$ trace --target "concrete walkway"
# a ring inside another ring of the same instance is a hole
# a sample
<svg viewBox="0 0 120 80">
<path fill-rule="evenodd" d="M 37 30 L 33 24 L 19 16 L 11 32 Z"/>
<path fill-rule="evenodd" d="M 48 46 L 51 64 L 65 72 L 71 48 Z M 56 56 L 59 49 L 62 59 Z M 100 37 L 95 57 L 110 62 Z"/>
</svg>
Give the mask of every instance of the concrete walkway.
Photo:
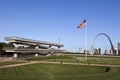
<svg viewBox="0 0 120 80">
<path fill-rule="evenodd" d="M 21 66 L 26 65 L 38 63 L 51 64 L 61 64 L 74 65 L 80 65 L 93 66 L 103 66 L 116 67 L 120 67 L 120 65 L 111 65 L 97 64 L 90 64 L 78 63 L 74 63 L 60 62 L 56 62 L 42 61 L 31 61 L 29 62 L 17 64 L 14 64 L 10 65 L 0 66 L 0 69 L 11 67 Z"/>
<path fill-rule="evenodd" d="M 26 65 L 38 63 L 39 62 L 37 62 L 33 61 L 35 62 L 30 62 L 17 64 L 8 65 L 0 66 L 0 69 L 5 68 L 18 66 Z"/>
<path fill-rule="evenodd" d="M 103 66 L 116 67 L 120 67 L 120 65 L 109 65 L 105 64 L 107 65 L 103 64 L 91 64 L 79 63 L 73 63 L 61 62 L 63 63 L 59 62 L 54 62 L 42 61 L 37 62 L 39 63 L 43 63 L 56 64 L 62 64 L 75 65 L 80 65 L 93 66 Z"/>
</svg>

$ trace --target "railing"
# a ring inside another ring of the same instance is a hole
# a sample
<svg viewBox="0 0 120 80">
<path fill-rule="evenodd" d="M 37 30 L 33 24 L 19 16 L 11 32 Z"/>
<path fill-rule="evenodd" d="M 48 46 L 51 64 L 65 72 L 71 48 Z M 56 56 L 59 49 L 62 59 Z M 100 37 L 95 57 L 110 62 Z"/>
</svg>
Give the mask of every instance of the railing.
<svg viewBox="0 0 120 80">
<path fill-rule="evenodd" d="M 34 43 L 42 44 L 51 45 L 63 47 L 63 45 L 62 44 L 50 42 L 42 41 L 35 40 L 23 38 L 17 37 L 5 37 L 5 40 L 9 41 L 10 40 L 17 40 L 29 42 Z"/>
<path fill-rule="evenodd" d="M 10 48 L 6 47 L 2 49 L 5 50 L 7 52 L 18 52 L 22 53 L 25 52 L 23 53 L 27 52 L 31 52 L 29 53 L 36 52 L 42 52 L 40 53 L 48 52 L 46 53 L 51 52 L 61 52 L 63 50 L 57 49 L 41 49 L 37 48 L 39 49 L 29 48 L 16 48 L 12 47 Z"/>
</svg>

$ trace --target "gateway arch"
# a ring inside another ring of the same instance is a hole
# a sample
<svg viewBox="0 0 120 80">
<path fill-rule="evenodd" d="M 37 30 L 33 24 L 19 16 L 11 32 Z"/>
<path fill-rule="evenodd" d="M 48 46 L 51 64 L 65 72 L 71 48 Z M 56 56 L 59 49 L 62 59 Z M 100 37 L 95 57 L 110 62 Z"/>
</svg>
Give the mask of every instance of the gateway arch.
<svg viewBox="0 0 120 80">
<path fill-rule="evenodd" d="M 98 37 L 101 35 L 104 35 L 109 41 L 111 48 L 113 56 L 115 53 L 114 47 L 110 38 L 107 34 L 103 33 L 100 33 L 96 35 L 94 39 L 93 43 L 91 47 L 91 52 L 93 55 L 94 51 L 94 45 L 97 38 Z"/>
</svg>

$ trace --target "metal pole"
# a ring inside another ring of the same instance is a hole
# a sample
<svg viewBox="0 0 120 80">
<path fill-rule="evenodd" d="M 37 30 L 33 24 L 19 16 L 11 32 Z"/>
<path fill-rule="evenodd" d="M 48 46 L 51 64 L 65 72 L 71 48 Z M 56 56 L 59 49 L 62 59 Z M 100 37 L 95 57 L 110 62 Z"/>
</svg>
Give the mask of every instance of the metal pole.
<svg viewBox="0 0 120 80">
<path fill-rule="evenodd" d="M 87 40 L 87 27 L 86 25 L 85 34 L 85 48 L 86 46 L 85 55 L 85 60 L 87 60 L 87 43 L 88 45 Z"/>
</svg>

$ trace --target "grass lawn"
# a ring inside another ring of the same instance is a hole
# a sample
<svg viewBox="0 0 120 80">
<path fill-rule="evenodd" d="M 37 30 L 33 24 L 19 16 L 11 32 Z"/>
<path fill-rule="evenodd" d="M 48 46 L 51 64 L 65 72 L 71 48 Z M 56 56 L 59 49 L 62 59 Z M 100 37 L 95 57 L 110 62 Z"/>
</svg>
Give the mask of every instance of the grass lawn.
<svg viewBox="0 0 120 80">
<path fill-rule="evenodd" d="M 25 60 L 36 61 L 48 61 L 52 62 L 50 61 L 55 62 L 61 62 L 61 60 L 64 62 L 76 62 L 76 60 L 72 57 L 74 56 L 63 55 L 55 56 L 57 55 L 54 55 L 50 56 L 41 57 L 33 58 L 29 58 Z"/>
<path fill-rule="evenodd" d="M 120 78 L 120 68 L 110 68 L 110 70 L 106 70 L 109 68 L 107 67 L 101 67 L 85 66 L 73 65 L 57 64 L 40 64 L 38 63 L 36 64 L 27 65 L 23 66 L 15 67 L 0 69 L 0 80 L 119 80 Z"/>
<path fill-rule="evenodd" d="M 37 61 L 44 61 L 57 62 L 62 62 L 60 61 L 65 62 L 79 63 L 83 63 L 88 64 L 88 63 L 93 64 L 101 64 L 114 65 L 120 65 L 120 60 L 116 60 L 119 59 L 120 59 L 120 57 L 112 56 L 114 57 L 110 56 L 88 56 L 88 60 L 87 61 L 78 59 L 77 58 L 76 60 L 74 55 L 70 56 L 72 55 L 62 55 L 56 56 L 52 55 L 52 56 L 41 57 L 33 58 L 26 59 L 26 60 Z M 79 57 L 80 57 L 83 59 L 84 59 L 83 55 L 82 58 L 81 56 L 76 56 Z M 98 58 L 100 59 L 95 59 Z"/>
<path fill-rule="evenodd" d="M 24 63 L 26 62 L 14 61 L 3 61 L 5 62 L 0 62 L 0 66 L 8 65 L 17 64 Z"/>
<path fill-rule="evenodd" d="M 80 60 L 78 60 L 78 63 L 82 63 L 89 64 L 87 63 L 94 64 L 98 64 L 111 65 L 119 65 L 120 67 L 120 60 L 97 60 L 93 59 L 92 61 L 91 59 L 86 61 Z"/>
</svg>

